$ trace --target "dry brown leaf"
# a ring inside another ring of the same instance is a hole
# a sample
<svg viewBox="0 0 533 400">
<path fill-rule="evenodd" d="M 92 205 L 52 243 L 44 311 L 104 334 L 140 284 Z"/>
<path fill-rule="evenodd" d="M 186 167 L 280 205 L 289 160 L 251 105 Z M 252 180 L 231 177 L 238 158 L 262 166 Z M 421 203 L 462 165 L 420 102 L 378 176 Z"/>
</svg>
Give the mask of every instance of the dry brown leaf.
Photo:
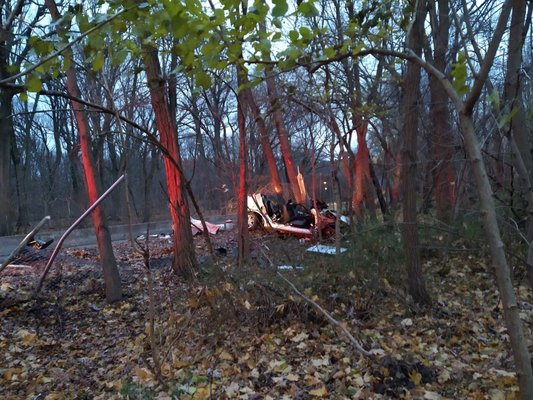
<svg viewBox="0 0 533 400">
<path fill-rule="evenodd" d="M 153 375 L 151 371 L 150 371 L 146 368 L 142 368 L 136 367 L 134 370 L 134 374 L 142 381 L 144 382 L 149 381 L 153 379 Z"/>
<path fill-rule="evenodd" d="M 299 376 L 295 374 L 291 373 L 287 375 L 287 380 L 293 382 L 297 382 L 299 380 Z"/>
<path fill-rule="evenodd" d="M 233 361 L 234 359 L 233 357 L 228 351 L 224 350 L 220 353 L 219 358 L 226 361 Z"/>
<path fill-rule="evenodd" d="M 326 386 L 321 386 L 320 388 L 314 389 L 310 391 L 309 392 L 310 395 L 317 397 L 323 397 L 329 394 L 328 393 Z"/>
</svg>

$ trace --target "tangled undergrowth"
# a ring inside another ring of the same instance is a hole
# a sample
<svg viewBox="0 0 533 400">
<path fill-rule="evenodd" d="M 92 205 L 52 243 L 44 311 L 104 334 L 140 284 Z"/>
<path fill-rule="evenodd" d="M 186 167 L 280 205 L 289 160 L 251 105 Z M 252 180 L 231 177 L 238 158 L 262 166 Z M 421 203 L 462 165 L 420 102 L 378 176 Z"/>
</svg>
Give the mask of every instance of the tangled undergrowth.
<svg viewBox="0 0 533 400">
<path fill-rule="evenodd" d="M 28 295 L 44 263 L 33 260 L 29 268 L 11 268 L 1 278 L 0 397 L 8 399 L 234 399 L 377 399 L 381 398 L 456 399 L 517 399 L 517 382 L 499 298 L 487 260 L 465 251 L 450 255 L 447 260 L 432 258 L 424 261 L 425 276 L 434 303 L 424 308 L 413 303 L 405 293 L 401 261 L 378 264 L 363 250 L 349 246 L 347 252 L 338 257 L 306 253 L 307 243 L 271 236 L 255 237 L 252 248 L 253 264 L 239 270 L 231 253 L 236 244 L 230 232 L 215 237 L 215 247 L 228 249 L 213 260 L 206 258 L 203 239 L 196 239 L 202 265 L 193 282 L 184 282 L 170 273 L 169 245 L 165 240 L 151 242 L 151 270 L 156 298 L 154 325 L 150 326 L 147 274 L 142 258 L 134 254 L 127 242 L 115 245 L 124 287 L 124 301 L 109 306 L 103 299 L 102 281 L 95 249 L 70 249 L 54 269 L 39 300 L 31 300 Z M 371 356 L 361 356 L 339 328 L 330 323 L 326 315 L 294 291 L 278 274 L 282 275 L 352 333 Z M 526 336 L 531 338 L 533 309 L 531 293 L 517 281 Z"/>
</svg>

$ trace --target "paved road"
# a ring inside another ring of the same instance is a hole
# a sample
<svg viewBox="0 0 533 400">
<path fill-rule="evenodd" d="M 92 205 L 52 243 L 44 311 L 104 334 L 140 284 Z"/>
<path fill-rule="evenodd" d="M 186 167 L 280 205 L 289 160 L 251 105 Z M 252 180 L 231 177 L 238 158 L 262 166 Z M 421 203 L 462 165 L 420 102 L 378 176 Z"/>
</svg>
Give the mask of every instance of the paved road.
<svg viewBox="0 0 533 400">
<path fill-rule="evenodd" d="M 96 240 L 93 228 L 87 228 L 74 230 L 64 242 L 63 247 L 79 247 L 96 245 Z M 133 236 L 137 236 L 146 233 L 148 227 L 151 234 L 171 233 L 171 221 L 157 221 L 159 222 L 142 223 L 132 225 Z M 0 237 L 0 261 L 6 258 L 18 245 L 26 235 L 16 235 L 14 236 L 8 236 Z M 129 230 L 128 225 L 112 225 L 110 230 L 113 241 L 125 240 L 129 239 Z M 65 230 L 48 232 L 37 234 L 37 237 L 47 240 L 53 238 L 54 242 L 51 246 L 53 247 L 55 243 L 61 236 Z M 214 217 L 208 217 L 207 221 L 214 223 L 222 223 L 228 218 L 225 216 L 216 216 Z"/>
</svg>

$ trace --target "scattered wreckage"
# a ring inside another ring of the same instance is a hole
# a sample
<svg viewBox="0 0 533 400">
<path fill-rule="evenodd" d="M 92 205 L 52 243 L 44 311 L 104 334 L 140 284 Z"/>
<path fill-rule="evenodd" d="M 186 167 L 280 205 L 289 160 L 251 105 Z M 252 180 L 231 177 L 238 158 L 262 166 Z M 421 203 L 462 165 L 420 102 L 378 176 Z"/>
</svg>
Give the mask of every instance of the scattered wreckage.
<svg viewBox="0 0 533 400">
<path fill-rule="evenodd" d="M 290 199 L 286 204 L 280 205 L 272 199 L 265 195 L 260 193 L 255 193 L 248 196 L 247 202 L 248 212 L 248 226 L 249 230 L 255 230 L 261 227 L 265 230 L 291 234 L 302 237 L 309 238 L 317 238 L 320 234 L 324 237 L 331 237 L 335 236 L 335 225 L 338 215 L 335 211 L 327 209 L 327 204 L 321 202 L 317 202 L 317 207 L 318 211 L 313 207 L 309 209 L 301 204 L 294 203 Z M 341 214 L 340 219 L 343 224 L 349 224 L 349 219 Z"/>
</svg>

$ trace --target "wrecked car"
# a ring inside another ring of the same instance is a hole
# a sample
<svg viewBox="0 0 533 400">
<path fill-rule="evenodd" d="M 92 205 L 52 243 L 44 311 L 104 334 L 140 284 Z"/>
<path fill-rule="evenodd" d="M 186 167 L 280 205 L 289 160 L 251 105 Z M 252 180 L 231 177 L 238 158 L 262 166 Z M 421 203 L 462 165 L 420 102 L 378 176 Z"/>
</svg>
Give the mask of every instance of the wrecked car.
<svg viewBox="0 0 533 400">
<path fill-rule="evenodd" d="M 284 204 L 279 204 L 273 199 L 261 193 L 255 193 L 248 196 L 247 202 L 248 212 L 248 230 L 255 230 L 261 227 L 268 231 L 274 231 L 282 233 L 292 234 L 297 236 L 311 238 L 317 238 L 320 234 L 324 237 L 333 237 L 335 234 L 335 225 L 337 216 L 336 212 L 328 209 L 326 204 L 322 202 L 317 202 L 318 211 L 313 208 L 309 209 L 301 204 L 295 203 L 290 200 Z M 345 217 L 341 215 L 341 222 L 346 223 L 350 221 Z"/>
</svg>

